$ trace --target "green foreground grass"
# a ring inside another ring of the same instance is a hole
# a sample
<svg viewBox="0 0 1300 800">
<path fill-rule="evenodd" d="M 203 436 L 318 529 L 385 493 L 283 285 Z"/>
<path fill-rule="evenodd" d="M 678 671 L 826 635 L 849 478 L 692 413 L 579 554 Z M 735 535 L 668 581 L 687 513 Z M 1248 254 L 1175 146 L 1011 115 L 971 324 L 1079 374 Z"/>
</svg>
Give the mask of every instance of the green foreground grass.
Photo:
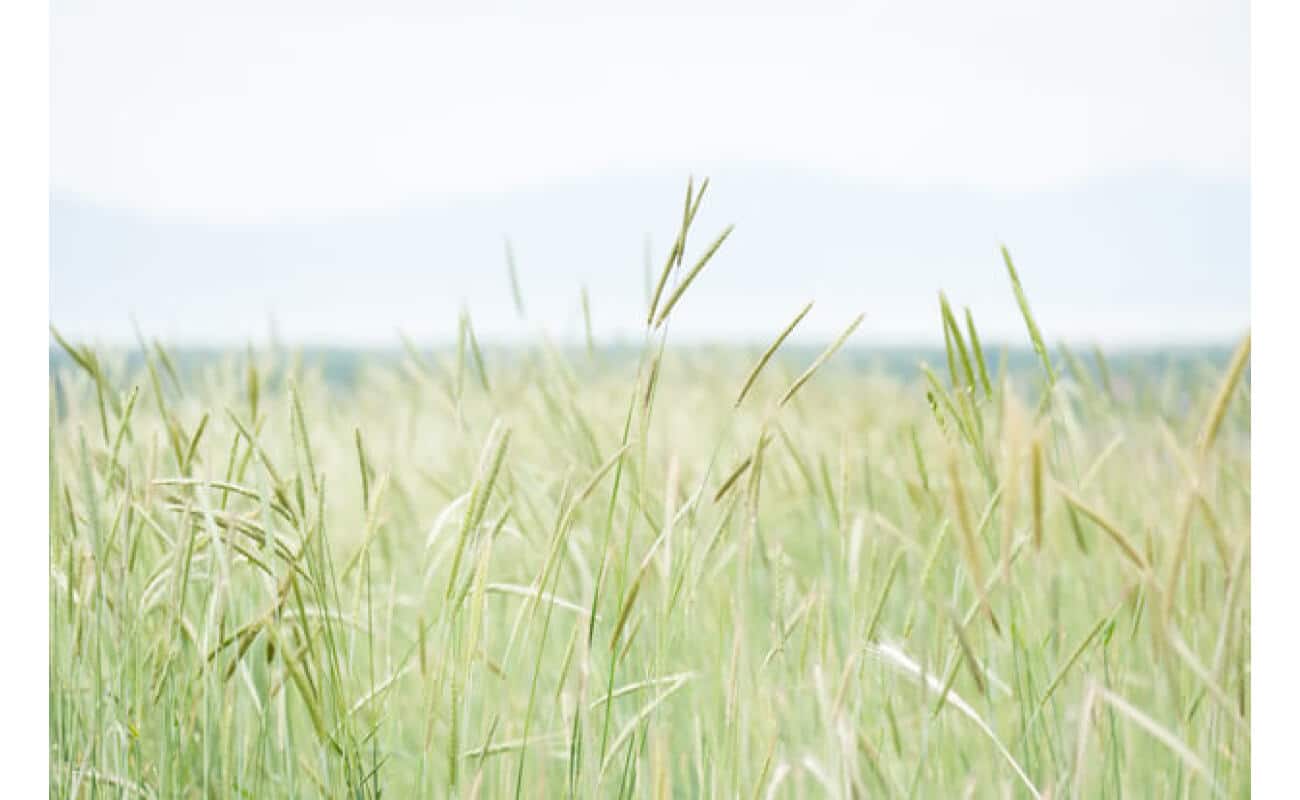
<svg viewBox="0 0 1300 800">
<path fill-rule="evenodd" d="M 838 367 L 833 357 L 797 366 L 753 351 L 705 356 L 665 346 L 674 307 L 709 256 L 685 260 L 684 230 L 662 274 L 640 359 L 617 363 L 539 345 L 495 369 L 464 318 L 457 350 L 367 369 L 345 390 L 279 352 L 239 354 L 181 376 L 157 344 L 140 370 L 67 342 L 74 365 L 50 376 L 50 794 L 61 797 L 991 797 L 1248 796 L 1250 759 L 1249 338 L 1229 362 L 1176 375 L 1110 376 L 1104 362 L 1047 350 L 1007 260 L 1041 364 L 1034 374 L 1007 375 L 980 345 L 973 320 L 940 303 L 949 357 L 917 381 Z"/>
</svg>

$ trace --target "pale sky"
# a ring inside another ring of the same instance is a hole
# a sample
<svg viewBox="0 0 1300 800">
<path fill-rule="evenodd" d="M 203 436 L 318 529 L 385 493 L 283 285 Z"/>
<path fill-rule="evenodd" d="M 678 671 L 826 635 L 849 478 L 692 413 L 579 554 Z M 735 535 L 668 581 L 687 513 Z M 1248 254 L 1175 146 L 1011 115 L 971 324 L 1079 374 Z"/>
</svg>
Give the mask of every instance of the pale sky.
<svg viewBox="0 0 1300 800">
<path fill-rule="evenodd" d="M 116 264 L 113 252 L 85 253 L 75 228 L 60 224 L 61 201 L 95 208 L 142 225 L 192 224 L 234 230 L 300 223 L 333 224 L 431 209 L 493 208 L 482 200 L 593 181 L 624 188 L 639 179 L 681 184 L 687 174 L 795 172 L 881 191 L 962 191 L 1017 198 L 1155 174 L 1244 200 L 1248 177 L 1248 7 L 1245 0 L 1103 0 L 1087 3 L 1032 0 L 765 3 L 661 2 L 614 14 L 609 3 L 399 2 L 78 2 L 54 0 L 52 48 L 53 316 L 92 335 L 117 336 L 110 312 L 132 313 L 181 338 L 204 338 L 166 315 L 166 303 L 137 296 L 131 309 L 98 308 L 93 322 L 76 293 L 84 275 Z M 1193 336 L 1196 316 L 1217 315 L 1225 331 L 1248 324 L 1248 250 L 1238 224 L 1249 206 L 1234 207 L 1222 235 L 1223 269 L 1232 271 L 1204 299 L 1205 312 L 1168 324 L 1169 336 Z M 1158 230 L 1170 249 L 1129 253 L 1114 237 L 1096 246 L 1177 279 L 1178 265 L 1145 262 L 1210 234 L 1190 219 Z M 859 290 L 869 314 L 890 286 L 862 284 L 859 276 L 821 287 L 834 299 Z M 342 340 L 383 338 L 393 327 L 379 320 L 309 334 Z M 608 304 L 636 303 L 642 281 L 637 257 L 631 257 L 625 284 L 610 284 Z M 969 260 L 982 265 L 1011 226 L 993 222 Z M 674 200 L 655 219 L 633 220 L 630 228 L 668 238 Z M 863 232 L 861 253 L 845 245 L 843 276 L 879 255 Z M 252 293 L 250 304 L 294 317 L 294 301 Z M 1067 276 L 1043 269 L 1042 292 L 1069 298 Z M 202 280 L 185 263 L 183 243 L 169 251 L 176 280 Z M 732 218 L 741 234 L 750 220 L 754 257 L 761 258 L 764 219 Z M 500 239 L 518 220 L 502 217 L 486 258 L 500 262 Z M 718 328 L 768 330 L 784 321 L 755 318 Z M 1071 322 L 1079 335 L 1108 328 L 1100 307 L 1093 322 Z M 641 252 L 641 235 L 631 235 L 616 257 Z M 936 265 L 933 286 L 947 286 L 955 275 Z M 1089 235 L 1063 212 L 1061 232 Z M 960 219 L 935 217 L 935 236 Z M 808 215 L 842 215 L 843 209 L 816 206 Z M 1128 299 L 1137 316 L 1152 297 Z M 808 226 L 795 207 L 792 230 Z M 1132 219 L 1133 236 L 1148 227 Z M 490 304 L 500 298 L 457 298 Z"/>
</svg>

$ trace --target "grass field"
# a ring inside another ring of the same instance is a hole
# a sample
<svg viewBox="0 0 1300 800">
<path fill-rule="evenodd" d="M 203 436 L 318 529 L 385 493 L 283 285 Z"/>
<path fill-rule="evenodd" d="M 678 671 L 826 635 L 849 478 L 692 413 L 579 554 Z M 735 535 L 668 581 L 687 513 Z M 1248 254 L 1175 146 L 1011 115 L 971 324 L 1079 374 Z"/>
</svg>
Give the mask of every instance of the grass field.
<svg viewBox="0 0 1300 800">
<path fill-rule="evenodd" d="M 161 345 L 133 363 L 68 342 L 69 366 L 51 372 L 50 656 L 51 794 L 62 797 L 1230 797 L 1250 794 L 1250 479 L 1249 338 L 1230 359 L 1167 372 L 1111 374 L 1103 357 L 1046 348 L 1008 257 L 1002 276 L 1018 295 L 1039 364 L 1010 372 L 979 342 L 974 320 L 943 300 L 936 311 L 948 354 L 913 380 L 821 359 L 764 358 L 761 349 L 700 352 L 670 346 L 671 315 L 716 245 L 693 232 L 666 262 L 640 353 L 618 360 L 542 344 L 505 355 L 481 348 L 466 317 L 456 350 L 370 366 L 342 388 L 280 351 L 238 353 L 200 368 L 178 371 Z"/>
</svg>

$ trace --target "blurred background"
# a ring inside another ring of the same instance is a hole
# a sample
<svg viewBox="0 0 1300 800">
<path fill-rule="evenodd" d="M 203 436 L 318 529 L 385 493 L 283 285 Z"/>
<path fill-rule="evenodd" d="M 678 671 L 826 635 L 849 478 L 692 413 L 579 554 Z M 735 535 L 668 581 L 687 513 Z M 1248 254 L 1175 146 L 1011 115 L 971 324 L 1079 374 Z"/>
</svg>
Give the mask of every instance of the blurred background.
<svg viewBox="0 0 1300 800">
<path fill-rule="evenodd" d="M 107 345 L 134 343 L 133 327 L 175 346 L 235 346 L 270 338 L 304 346 L 397 347 L 399 330 L 426 344 L 454 341 L 462 306 L 485 342 L 582 339 L 581 291 L 589 294 L 594 335 L 607 342 L 638 340 L 644 324 L 648 273 L 658 273 L 675 234 L 688 175 L 711 178 L 687 260 L 729 222 L 737 228 L 674 313 L 674 342 L 766 343 L 810 298 L 817 304 L 795 339 L 828 340 L 862 309 L 869 315 L 854 340 L 861 347 L 941 344 L 936 292 L 971 308 L 988 343 L 1026 343 L 997 246 L 1010 248 L 1047 339 L 1119 348 L 1218 345 L 1249 327 L 1248 8 L 1246 0 L 822 2 L 660 2 L 613 14 L 603 3 L 409 2 L 232 2 L 198 5 L 150 0 L 99 3 L 54 0 L 52 26 L 51 321 L 66 335 Z M 507 237 L 516 259 L 525 315 L 515 309 L 506 264 Z"/>
</svg>

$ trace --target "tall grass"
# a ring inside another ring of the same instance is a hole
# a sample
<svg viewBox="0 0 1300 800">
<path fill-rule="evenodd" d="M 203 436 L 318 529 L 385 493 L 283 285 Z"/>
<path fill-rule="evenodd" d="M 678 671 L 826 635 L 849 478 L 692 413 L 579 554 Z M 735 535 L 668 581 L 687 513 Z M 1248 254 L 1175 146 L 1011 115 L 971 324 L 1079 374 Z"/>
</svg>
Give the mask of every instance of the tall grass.
<svg viewBox="0 0 1300 800">
<path fill-rule="evenodd" d="M 691 284 L 724 249 L 729 227 L 691 258 L 688 234 L 707 184 L 688 190 L 679 234 L 650 297 L 641 358 L 611 363 L 592 346 L 573 354 L 543 344 L 506 355 L 480 346 L 466 314 L 455 353 L 431 355 L 412 345 L 400 366 L 374 365 L 343 391 L 284 351 L 252 351 L 182 374 L 159 343 L 148 343 L 142 368 L 56 336 L 72 362 L 51 374 L 50 641 L 51 794 L 62 797 L 687 796 L 716 797 L 1197 797 L 1247 794 L 1250 759 L 1249 339 L 1226 368 L 1186 376 L 1095 373 L 1048 349 L 1010 256 L 1002 252 L 1041 370 L 1010 375 L 983 349 L 969 309 L 960 322 L 945 296 L 936 319 L 949 345 L 948 382 L 929 371 L 921 383 L 844 367 L 833 358 L 863 318 L 806 366 L 773 357 L 808 306 L 763 351 L 702 356 L 666 346 L 672 319 Z M 507 244 L 511 293 L 522 316 L 518 275 Z"/>
</svg>

